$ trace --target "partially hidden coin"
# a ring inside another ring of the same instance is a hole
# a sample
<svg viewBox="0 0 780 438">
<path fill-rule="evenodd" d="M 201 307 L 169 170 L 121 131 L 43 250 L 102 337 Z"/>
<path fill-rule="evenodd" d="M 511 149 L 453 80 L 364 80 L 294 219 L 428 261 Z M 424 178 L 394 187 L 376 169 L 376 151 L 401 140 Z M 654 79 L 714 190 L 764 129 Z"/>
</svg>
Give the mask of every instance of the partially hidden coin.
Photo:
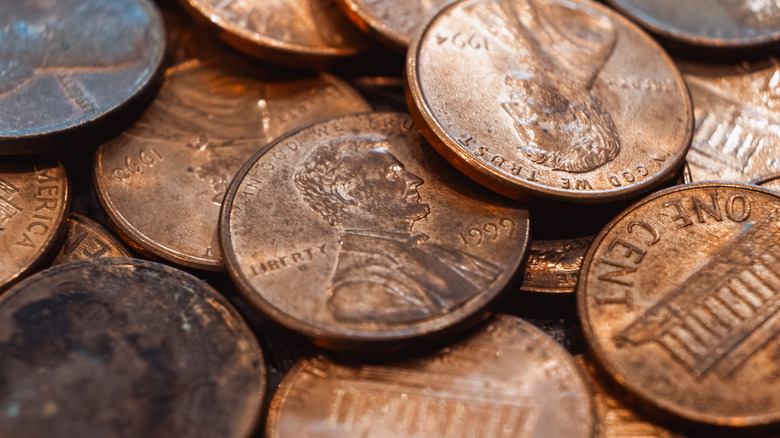
<svg viewBox="0 0 780 438">
<path fill-rule="evenodd" d="M 289 130 L 315 121 L 338 115 L 368 110 L 369 106 L 357 92 L 337 78 L 327 75 L 301 75 L 233 62 L 227 65 L 219 61 L 205 62 L 194 60 L 168 70 L 166 80 L 152 105 L 131 128 L 97 149 L 94 176 L 98 195 L 110 219 L 124 239 L 141 251 L 183 266 L 211 270 L 223 270 L 217 235 L 218 213 L 227 187 L 242 164 L 264 145 Z"/>
<path fill-rule="evenodd" d="M 64 166 L 59 163 L 35 164 L 18 164 L 10 162 L 0 162 L 0 291 L 4 290 L 47 262 L 51 261 L 66 225 L 66 219 L 70 205 L 71 193 Z"/>
<path fill-rule="evenodd" d="M 722 183 L 697 183 L 671 188 L 655 194 L 635 204 L 618 217 L 597 236 L 587 253 L 577 287 L 578 309 L 586 339 L 598 363 L 617 383 L 649 405 L 692 421 L 731 427 L 762 426 L 780 421 L 780 399 L 777 388 L 780 318 L 780 196 L 773 191 L 750 185 Z"/>
<path fill-rule="evenodd" d="M 165 24 L 166 32 L 166 52 L 168 65 L 177 65 L 194 59 L 207 60 L 228 55 L 232 48 L 219 40 L 217 36 L 211 32 L 206 32 L 174 1 L 168 1 L 160 2 L 160 11 Z"/>
<path fill-rule="evenodd" d="M 763 178 L 750 182 L 753 184 L 759 185 L 759 186 L 770 189 L 780 192 L 780 173 L 774 173 Z"/>
<path fill-rule="evenodd" d="M 55 265 L 81 260 L 98 258 L 129 257 L 133 256 L 128 249 L 107 230 L 101 225 L 89 218 L 72 212 L 67 221 L 67 229 L 64 241 L 53 263 Z"/>
<path fill-rule="evenodd" d="M 590 392 L 573 358 L 558 344 L 534 326 L 516 317 L 498 315 L 488 325 L 466 339 L 426 357 L 384 365 L 341 365 L 320 357 L 302 360 L 292 368 L 279 388 L 271 405 L 266 430 L 268 438 L 291 438 L 309 436 L 324 438 L 359 438 L 364 437 L 399 438 L 414 437 L 469 438 L 550 437 L 567 438 L 592 436 L 594 423 Z"/>
<path fill-rule="evenodd" d="M 683 163 L 691 138 L 694 118 L 689 94 L 678 69 L 656 42 L 628 20 L 600 4 L 583 0 L 476 0 L 455 2 L 434 16 L 410 47 L 407 60 L 407 102 L 426 139 L 450 162 L 472 179 L 502 194 L 518 199 L 539 196 L 574 202 L 611 202 L 640 195 L 670 180 Z"/>
<path fill-rule="evenodd" d="M 159 13 L 148 0 L 78 0 L 32 1 L 0 0 L 0 73 L 0 154 L 19 154 L 40 153 L 68 147 L 88 130 L 114 122 L 148 95 L 162 63 L 165 47 L 164 27 Z"/>
<path fill-rule="evenodd" d="M 270 318 L 330 349 L 387 350 L 408 346 L 411 339 L 434 338 L 477 322 L 488 315 L 489 307 L 518 272 L 529 241 L 529 217 L 527 208 L 478 186 L 447 165 L 433 149 L 423 143 L 410 116 L 398 113 L 367 113 L 340 117 L 317 123 L 279 139 L 248 161 L 236 176 L 227 193 L 220 218 L 220 241 L 229 273 L 249 301 Z"/>
<path fill-rule="evenodd" d="M 261 350 L 256 339 L 239 315 L 219 293 L 193 276 L 163 265 L 132 259 L 96 259 L 65 264 L 45 270 L 21 283 L 0 298 L 0 407 L 0 436 L 29 438 L 59 436 L 76 437 L 249 437 L 259 419 L 265 388 L 265 369 Z"/>
<path fill-rule="evenodd" d="M 368 47 L 366 39 L 338 9 L 333 0 L 277 0 L 270 2 L 259 0 L 180 0 L 181 4 L 199 21 L 215 29 L 223 40 L 245 53 L 262 58 L 268 61 L 297 67 L 322 68 L 337 59 L 356 55 Z"/>
<path fill-rule="evenodd" d="M 525 264 L 525 269 L 522 282 L 518 288 L 523 291 L 546 293 L 573 293 L 585 254 L 594 237 L 583 237 L 579 238 L 554 240 L 533 240 Z"/>
</svg>

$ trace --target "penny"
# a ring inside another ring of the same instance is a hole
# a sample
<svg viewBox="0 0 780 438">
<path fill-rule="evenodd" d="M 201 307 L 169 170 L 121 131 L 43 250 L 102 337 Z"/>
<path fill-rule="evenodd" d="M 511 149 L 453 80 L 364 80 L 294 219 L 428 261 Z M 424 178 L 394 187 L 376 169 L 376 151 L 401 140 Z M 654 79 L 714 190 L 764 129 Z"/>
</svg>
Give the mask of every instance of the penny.
<svg viewBox="0 0 780 438">
<path fill-rule="evenodd" d="M 691 0 L 684 1 L 665 0 L 608 0 L 606 1 L 653 33 L 685 44 L 716 49 L 729 49 L 752 48 L 759 46 L 766 46 L 780 41 L 780 3 L 775 0 Z"/>
<path fill-rule="evenodd" d="M 177 65 L 193 59 L 207 60 L 232 54 L 231 48 L 219 40 L 216 36 L 209 32 L 203 32 L 201 27 L 174 2 L 163 2 L 159 5 L 166 28 L 166 41 L 167 60 L 170 65 Z"/>
<path fill-rule="evenodd" d="M 71 198 L 71 192 L 64 166 L 60 163 L 36 164 L 19 164 L 8 161 L 0 161 L 0 291 L 4 290 L 50 260 L 54 255 L 60 238 L 65 230 L 66 220 Z"/>
<path fill-rule="evenodd" d="M 521 200 L 535 195 L 573 202 L 606 202 L 629 198 L 644 193 L 673 178 L 676 170 L 682 165 L 692 135 L 693 115 L 689 94 L 678 70 L 657 43 L 629 21 L 597 3 L 581 0 L 475 0 L 453 3 L 433 17 L 409 48 L 407 66 L 409 108 L 427 139 L 449 161 L 470 178 L 502 194 Z"/>
<path fill-rule="evenodd" d="M 265 387 L 265 374 L 262 353 L 256 339 L 239 315 L 217 291 L 189 274 L 159 264 L 132 259 L 97 259 L 60 265 L 29 278 L 0 297 L 0 404 L 0 435 L 11 437 L 92 436 L 113 437 L 248 437 L 259 419 Z"/>
<path fill-rule="evenodd" d="M 780 92 L 780 63 L 773 59 L 766 62 L 725 66 L 685 63 L 679 63 L 693 99 L 696 125 L 691 148 L 687 156 L 689 171 L 688 181 L 720 180 L 742 182 L 747 182 L 780 172 L 780 139 L 780 101 L 777 97 Z"/>
<path fill-rule="evenodd" d="M 356 55 L 367 48 L 365 38 L 338 9 L 333 0 L 275 0 L 271 2 L 259 0 L 180 0 L 181 4 L 198 20 L 217 30 L 224 41 L 242 51 L 269 61 L 298 67 L 321 68 L 337 59 Z"/>
<path fill-rule="evenodd" d="M 340 438 L 379 437 L 385 438 L 428 437 L 446 438 L 467 437 L 501 438 L 506 437 L 592 437 L 594 423 L 590 392 L 573 359 L 562 347 L 534 326 L 516 317 L 500 315 L 477 333 L 462 341 L 426 357 L 383 365 L 340 365 L 322 357 L 301 360 L 292 368 L 276 393 L 270 409 L 266 430 L 268 438 L 281 438 L 311 436 Z"/>
<path fill-rule="evenodd" d="M 120 242 L 98 223 L 84 216 L 72 212 L 67 221 L 67 230 L 64 242 L 53 263 L 55 265 L 81 260 L 100 258 L 125 257 L 132 257 L 131 253 Z"/>
<path fill-rule="evenodd" d="M 588 236 L 574 239 L 554 240 L 532 240 L 530 251 L 525 263 L 524 277 L 519 289 L 523 291 L 546 293 L 573 293 L 585 254 L 593 238 Z"/>
<path fill-rule="evenodd" d="M 616 382 L 648 404 L 689 420 L 716 425 L 737 427 L 766 425 L 780 420 L 780 397 L 777 390 L 778 362 L 780 347 L 776 334 L 780 331 L 780 264 L 778 224 L 780 197 L 777 193 L 755 186 L 732 183 L 699 183 L 676 187 L 659 192 L 635 204 L 609 224 L 595 240 L 587 253 L 577 287 L 578 311 L 587 341 L 597 361 Z"/>
<path fill-rule="evenodd" d="M 187 267 L 212 270 L 223 270 L 217 235 L 219 209 L 228 185 L 239 168 L 259 148 L 290 129 L 325 118 L 370 109 L 366 102 L 350 87 L 337 78 L 327 75 L 303 75 L 233 62 L 202 62 L 195 60 L 167 70 L 165 83 L 150 107 L 132 127 L 97 150 L 95 168 L 96 189 L 109 217 L 123 238 L 141 251 Z"/>
<path fill-rule="evenodd" d="M 220 240 L 228 272 L 248 300 L 271 319 L 314 340 L 318 345 L 335 349 L 386 350 L 408 346 L 408 340 L 426 337 L 430 340 L 487 318 L 489 306 L 516 275 L 528 247 L 529 219 L 527 208 L 492 193 L 465 179 L 422 142 L 411 117 L 398 113 L 375 113 L 344 116 L 321 122 L 281 138 L 249 159 L 228 188 L 220 219 Z"/>
<path fill-rule="evenodd" d="M 773 190 L 780 192 L 780 172 L 775 174 L 769 175 L 765 177 L 758 180 L 752 181 L 751 183 Z"/>
<path fill-rule="evenodd" d="M 401 52 L 405 52 L 413 36 L 437 10 L 455 0 L 336 0 L 337 3 L 351 20 L 361 29 L 368 32 L 390 47 Z"/>
<path fill-rule="evenodd" d="M 153 89 L 152 85 L 163 59 L 165 48 L 165 35 L 161 18 L 155 7 L 147 0 L 78 0 L 32 1 L 0 0 L 0 41 L 0 130 L 0 154 L 18 154 L 41 153 L 72 146 L 71 142 L 82 142 L 86 130 L 118 121 L 128 111 L 144 100 Z"/>
</svg>

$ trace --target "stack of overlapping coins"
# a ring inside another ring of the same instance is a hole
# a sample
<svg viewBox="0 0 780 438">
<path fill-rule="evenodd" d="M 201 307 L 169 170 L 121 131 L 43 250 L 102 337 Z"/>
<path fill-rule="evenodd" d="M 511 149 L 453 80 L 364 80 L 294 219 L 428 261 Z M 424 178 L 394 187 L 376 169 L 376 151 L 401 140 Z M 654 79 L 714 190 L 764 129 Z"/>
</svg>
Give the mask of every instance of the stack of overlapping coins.
<svg viewBox="0 0 780 438">
<path fill-rule="evenodd" d="M 107 437 L 440 438 L 716 436 L 772 436 L 780 423 L 780 196 L 780 65 L 770 54 L 780 46 L 780 1 L 767 0 L 504 0 L 159 0 L 0 0 L 0 437 Z"/>
</svg>

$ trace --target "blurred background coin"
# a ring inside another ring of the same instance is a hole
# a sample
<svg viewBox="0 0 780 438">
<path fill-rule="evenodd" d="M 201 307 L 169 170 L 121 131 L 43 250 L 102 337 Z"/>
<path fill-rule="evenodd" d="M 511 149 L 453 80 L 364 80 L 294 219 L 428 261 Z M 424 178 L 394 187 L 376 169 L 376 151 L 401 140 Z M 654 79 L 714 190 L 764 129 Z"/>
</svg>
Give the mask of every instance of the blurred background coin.
<svg viewBox="0 0 780 438">
<path fill-rule="evenodd" d="M 99 258 L 128 257 L 132 256 L 128 249 L 109 232 L 98 223 L 87 217 L 76 213 L 71 213 L 67 220 L 67 229 L 64 241 L 59 252 L 55 258 L 53 265 L 61 264 L 81 260 Z"/>
<path fill-rule="evenodd" d="M 572 239 L 554 240 L 533 240 L 525 265 L 523 280 L 519 287 L 521 291 L 548 293 L 573 293 L 584 257 L 593 237 L 585 237 Z"/>
<path fill-rule="evenodd" d="M 756 180 L 751 183 L 770 189 L 780 192 L 780 173 L 774 173 L 776 174 L 769 175 L 763 178 Z"/>
</svg>

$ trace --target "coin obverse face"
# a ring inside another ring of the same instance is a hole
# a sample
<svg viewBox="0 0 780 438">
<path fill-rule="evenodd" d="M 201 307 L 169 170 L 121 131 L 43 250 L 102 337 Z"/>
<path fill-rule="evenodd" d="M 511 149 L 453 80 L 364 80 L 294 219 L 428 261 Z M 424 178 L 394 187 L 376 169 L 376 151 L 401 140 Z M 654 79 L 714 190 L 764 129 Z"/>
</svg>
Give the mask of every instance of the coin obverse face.
<svg viewBox="0 0 780 438">
<path fill-rule="evenodd" d="M 132 257 L 130 251 L 108 231 L 96 222 L 82 215 L 72 213 L 67 220 L 67 229 L 64 241 L 52 265 L 57 265 L 82 260 L 101 258 Z"/>
<path fill-rule="evenodd" d="M 408 100 L 411 111 L 426 137 L 448 161 L 479 183 L 508 196 L 521 199 L 534 195 L 576 202 L 609 202 L 641 194 L 669 179 L 681 165 L 690 142 L 693 124 L 692 104 L 685 85 L 673 62 L 651 38 L 623 17 L 594 2 L 579 0 L 474 0 L 457 2 L 438 13 L 411 45 L 407 58 Z"/>
<path fill-rule="evenodd" d="M 249 301 L 271 318 L 327 347 L 346 349 L 396 348 L 403 341 L 458 328 L 485 317 L 487 307 L 515 275 L 523 259 L 528 241 L 528 209 L 479 187 L 448 166 L 433 150 L 423 144 L 410 117 L 396 113 L 374 113 L 344 116 L 310 126 L 278 140 L 248 161 L 231 184 L 222 212 L 219 235 L 229 272 Z"/>
<path fill-rule="evenodd" d="M 262 355 L 257 340 L 238 314 L 218 292 L 194 277 L 164 265 L 132 259 L 100 259 L 70 263 L 45 270 L 13 288 L 0 298 L 0 411 L 0 435 L 7 437 L 95 436 L 106 437 L 248 437 L 259 417 L 265 386 L 265 372 Z"/>
<path fill-rule="evenodd" d="M 701 183 L 677 187 L 657 193 L 632 206 L 605 228 L 588 251 L 577 288 L 579 311 L 587 341 L 597 361 L 617 382 L 645 402 L 689 420 L 725 426 L 757 426 L 780 421 L 780 398 L 777 388 L 780 318 L 780 197 L 772 191 L 754 186 L 722 183 Z"/>
<path fill-rule="evenodd" d="M 306 359 L 294 366 L 280 386 L 271 405 L 266 431 L 268 438 L 294 438 L 306 436 L 325 438 L 363 438 L 479 437 L 485 438 L 550 437 L 567 438 L 592 436 L 594 423 L 590 392 L 572 357 L 558 344 L 534 326 L 515 317 L 500 315 L 469 338 L 424 358 L 382 366 L 341 366 L 323 358 Z"/>
<path fill-rule="evenodd" d="M 66 146 L 67 142 L 52 141 L 52 135 L 81 132 L 138 99 L 149 87 L 155 78 L 163 59 L 165 44 L 164 27 L 159 13 L 149 0 L 76 0 L 32 1 L 0 0 L 0 73 L 0 154 L 40 153 Z"/>
</svg>

